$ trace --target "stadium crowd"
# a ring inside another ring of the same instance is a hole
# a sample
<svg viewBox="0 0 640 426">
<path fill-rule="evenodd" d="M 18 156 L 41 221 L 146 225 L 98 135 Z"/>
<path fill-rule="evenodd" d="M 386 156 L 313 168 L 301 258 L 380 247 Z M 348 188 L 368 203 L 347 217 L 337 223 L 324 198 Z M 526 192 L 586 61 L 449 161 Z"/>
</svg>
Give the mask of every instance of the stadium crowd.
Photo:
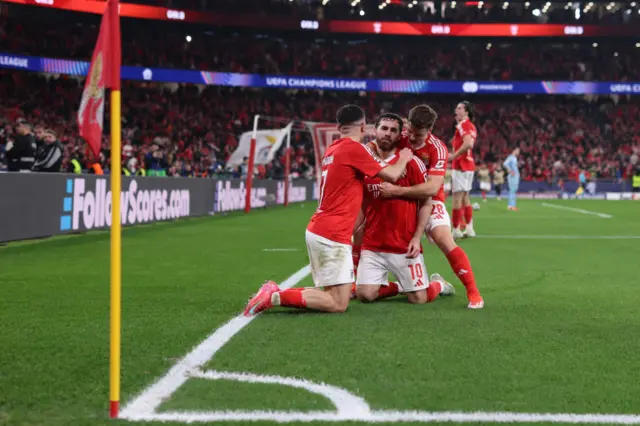
<svg viewBox="0 0 640 426">
<path fill-rule="evenodd" d="M 350 92 L 294 92 L 215 87 L 178 86 L 123 82 L 123 164 L 133 174 L 142 168 L 174 176 L 240 176 L 247 171 L 244 166 L 228 170 L 225 163 L 237 146 L 240 133 L 251 129 L 254 114 L 319 122 L 333 122 L 337 108 L 347 102 L 357 103 L 365 109 L 370 120 L 384 110 L 406 114 L 411 107 L 420 102 L 427 102 L 437 110 L 440 116 L 434 132 L 448 142 L 453 135 L 454 121 L 452 111 L 459 97 L 419 98 L 414 95 L 370 94 L 366 95 Z M 548 97 L 519 98 L 513 97 L 492 98 L 476 97 L 478 141 L 474 151 L 477 160 L 491 165 L 501 162 L 514 146 L 521 146 L 522 179 L 552 182 L 561 178 L 575 179 L 583 169 L 593 178 L 628 179 L 639 162 L 640 148 L 640 105 L 634 100 L 616 104 L 610 101 L 591 103 L 582 98 Z M 12 139 L 16 121 L 22 119 L 36 127 L 53 129 L 64 149 L 63 169 L 70 170 L 70 161 L 75 158 L 86 167 L 95 161 L 87 156 L 86 143 L 78 137 L 75 117 L 82 90 L 82 81 L 67 77 L 53 78 L 20 72 L 0 71 L 0 159 L 8 141 Z M 292 135 L 294 154 L 292 169 L 294 177 L 314 177 L 313 145 L 310 133 L 299 123 Z M 283 150 L 273 163 L 258 170 L 260 176 L 280 178 L 283 173 Z M 109 140 L 105 134 L 99 161 L 105 170 L 109 170 Z M 275 128 L 283 124 L 265 121 L 260 123 L 261 128 Z"/>
<path fill-rule="evenodd" d="M 321 39 L 318 35 L 294 33 L 252 33 L 244 30 L 241 34 L 229 30 L 205 28 L 185 30 L 179 25 L 168 31 L 167 23 L 123 21 L 123 64 L 127 65 L 280 75 L 336 76 L 359 78 L 394 78 L 474 80 L 550 80 L 607 81 L 640 80 L 640 56 L 635 40 L 601 42 L 595 49 L 590 42 L 568 42 L 551 44 L 547 41 L 515 40 L 488 42 L 475 39 L 471 40 L 431 39 L 428 44 L 420 37 L 378 37 L 338 36 Z M 5 19 L 0 25 L 0 36 L 3 40 L 3 51 L 17 54 L 86 60 L 90 59 L 97 35 L 97 26 L 88 21 L 46 20 L 40 21 L 36 18 L 28 20 Z"/>
</svg>

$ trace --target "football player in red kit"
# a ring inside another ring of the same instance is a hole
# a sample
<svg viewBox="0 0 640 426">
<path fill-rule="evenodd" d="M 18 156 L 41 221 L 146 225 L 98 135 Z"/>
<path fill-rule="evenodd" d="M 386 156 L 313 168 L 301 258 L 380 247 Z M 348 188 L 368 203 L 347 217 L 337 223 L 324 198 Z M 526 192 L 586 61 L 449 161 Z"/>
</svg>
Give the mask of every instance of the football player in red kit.
<svg viewBox="0 0 640 426">
<path fill-rule="evenodd" d="M 470 192 L 472 188 L 475 170 L 475 164 L 472 150 L 477 136 L 477 130 L 473 123 L 474 113 L 472 105 L 465 101 L 458 104 L 455 109 L 456 127 L 452 144 L 454 152 L 451 156 L 453 171 L 452 180 L 453 202 L 453 239 L 476 236 L 473 224 L 473 211 L 470 199 Z M 465 232 L 461 231 L 462 219 L 466 222 Z"/>
<path fill-rule="evenodd" d="M 391 166 L 374 157 L 373 153 L 361 141 L 365 132 L 365 112 L 356 105 L 347 105 L 340 108 L 337 113 L 337 126 L 342 138 L 332 143 L 327 149 L 322 160 L 322 176 L 318 206 L 307 227 L 305 237 L 314 285 L 321 288 L 281 290 L 275 282 L 269 281 L 262 286 L 256 295 L 251 298 L 244 311 L 245 316 L 251 316 L 274 306 L 282 306 L 303 309 L 307 308 L 327 312 L 340 313 L 347 309 L 351 294 L 351 288 L 354 280 L 351 239 L 357 217 L 361 209 L 363 196 L 363 182 L 366 176 L 376 176 L 387 181 L 395 182 L 404 174 L 406 166 L 412 159 L 413 155 L 410 149 L 403 149 L 398 154 L 398 161 Z"/>
<path fill-rule="evenodd" d="M 423 160 L 427 167 L 427 182 L 409 187 L 402 187 L 387 183 L 380 184 L 380 190 L 383 196 L 389 198 L 397 197 L 424 200 L 430 198 L 433 208 L 425 230 L 430 241 L 437 245 L 447 258 L 453 271 L 465 287 L 469 301 L 468 308 L 473 309 L 481 309 L 484 305 L 484 301 L 477 287 L 473 271 L 467 255 L 461 247 L 457 246 L 452 236 L 450 219 L 444 203 L 445 199 L 443 187 L 447 164 L 448 151 L 444 143 L 431 133 L 437 117 L 436 111 L 426 105 L 420 105 L 413 108 L 409 114 L 407 131 L 400 141 L 399 147 L 411 147 L 415 155 Z"/>
<path fill-rule="evenodd" d="M 399 290 L 406 295 L 410 303 L 419 304 L 433 301 L 439 295 L 451 295 L 455 293 L 454 287 L 437 274 L 428 275 L 422 254 L 421 237 L 429 219 L 431 208 L 428 200 L 418 200 L 406 198 L 383 199 L 380 195 L 379 186 L 383 181 L 377 177 L 367 177 L 364 182 L 364 200 L 363 207 L 364 231 L 357 277 L 356 296 L 360 301 L 369 302 L 398 294 Z M 401 117 L 392 113 L 384 113 L 376 120 L 375 127 L 376 140 L 367 144 L 376 156 L 388 164 L 395 164 L 398 160 L 398 152 L 397 143 L 400 137 L 403 125 Z M 427 182 L 427 170 L 425 164 L 416 156 L 407 165 L 405 175 L 395 183 L 400 186 L 409 187 Z M 393 273 L 398 282 L 388 282 L 388 272 Z"/>
</svg>

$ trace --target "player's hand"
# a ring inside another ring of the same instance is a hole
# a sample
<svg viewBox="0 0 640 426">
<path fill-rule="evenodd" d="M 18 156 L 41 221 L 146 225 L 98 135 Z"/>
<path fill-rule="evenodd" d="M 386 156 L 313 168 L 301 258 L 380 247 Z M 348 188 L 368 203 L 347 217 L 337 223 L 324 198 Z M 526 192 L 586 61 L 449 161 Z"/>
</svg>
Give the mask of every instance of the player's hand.
<svg viewBox="0 0 640 426">
<path fill-rule="evenodd" d="M 411 160 L 413 156 L 413 152 L 410 148 L 404 148 L 400 151 L 399 156 L 399 160 L 407 163 Z"/>
<path fill-rule="evenodd" d="M 380 193 L 381 193 L 381 197 L 386 198 L 392 198 L 400 196 L 399 192 L 400 188 L 397 186 L 387 182 L 382 182 L 379 187 Z"/>
<path fill-rule="evenodd" d="M 515 176 L 515 172 L 511 171 L 509 171 L 509 173 L 511 176 Z"/>
<path fill-rule="evenodd" d="M 409 244 L 408 249 L 406 256 L 408 258 L 413 258 L 417 257 L 420 253 L 421 245 L 420 241 L 420 237 L 416 237 L 418 238 L 412 238 L 412 239 Z"/>
</svg>

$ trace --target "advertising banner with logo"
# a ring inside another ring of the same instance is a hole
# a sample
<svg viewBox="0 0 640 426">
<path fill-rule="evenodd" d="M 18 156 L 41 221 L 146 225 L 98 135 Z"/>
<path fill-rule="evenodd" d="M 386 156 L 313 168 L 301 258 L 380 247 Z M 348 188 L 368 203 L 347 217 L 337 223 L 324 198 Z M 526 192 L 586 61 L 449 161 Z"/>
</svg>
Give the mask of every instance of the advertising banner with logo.
<svg viewBox="0 0 640 426">
<path fill-rule="evenodd" d="M 515 94 L 574 95 L 596 94 L 603 95 L 619 94 L 630 95 L 640 95 L 640 81 L 605 81 L 599 82 L 581 81 L 471 81 L 417 80 L 331 78 L 325 77 L 305 76 L 267 75 L 179 69 L 153 68 L 134 66 L 123 66 L 121 70 L 122 79 L 162 82 L 187 83 L 233 87 L 275 88 L 282 89 L 301 89 L 403 93 L 481 94 Z M 89 62 L 52 58 L 26 56 L 0 52 L 0 68 L 7 68 L 47 73 L 85 76 L 89 68 Z"/>
<path fill-rule="evenodd" d="M 215 198 L 213 208 L 213 214 L 235 211 L 244 209 L 246 192 L 245 182 L 241 180 L 215 180 Z M 251 195 L 251 205 L 252 209 L 261 208 L 284 204 L 285 185 L 285 181 L 265 180 L 254 180 Z M 318 193 L 317 186 L 314 181 L 306 180 L 290 181 L 289 202 L 292 203 L 310 201 L 318 199 Z"/>
<path fill-rule="evenodd" d="M 573 25 L 537 23 L 516 24 L 504 23 L 457 23 L 451 24 L 411 22 L 348 20 L 301 20 L 296 17 L 269 16 L 267 20 L 261 13 L 224 13 L 164 7 L 131 3 L 123 0 L 120 4 L 119 12 L 122 17 L 207 24 L 212 25 L 237 27 L 268 28 L 293 30 L 297 29 L 316 32 L 378 34 L 396 34 L 412 36 L 450 36 L 473 37 L 565 37 L 626 36 L 638 35 L 638 27 L 633 25 Z M 3 0 L 5 2 L 46 7 L 85 13 L 102 14 L 105 2 L 94 0 Z M 467 7 L 477 7 L 475 2 L 464 2 Z M 581 5 L 576 1 L 572 7 L 579 9 Z M 566 7 L 571 7 L 570 1 Z"/>
<path fill-rule="evenodd" d="M 0 178 L 0 190 L 3 195 L 0 202 L 0 242 L 12 241 L 109 228 L 111 224 L 111 195 L 109 178 L 85 175 L 24 173 L 1 173 Z M 243 180 L 188 179 L 184 178 L 135 178 L 123 177 L 121 197 L 121 218 L 123 226 L 127 226 L 244 210 L 246 189 Z M 252 189 L 252 209 L 284 204 L 285 183 L 281 181 L 256 180 Z M 289 198 L 290 203 L 318 200 L 318 190 L 313 180 L 290 181 Z"/>
<path fill-rule="evenodd" d="M 10 241 L 107 228 L 111 226 L 111 199 L 110 182 L 108 177 L 84 176 L 57 174 L 21 174 L 5 173 L 0 176 L 0 190 L 3 194 L 3 200 L 0 204 L 0 241 Z M 131 178 L 123 177 L 121 197 L 121 219 L 124 226 L 163 221 L 208 214 L 213 204 L 213 182 L 209 180 L 195 179 Z"/>
</svg>

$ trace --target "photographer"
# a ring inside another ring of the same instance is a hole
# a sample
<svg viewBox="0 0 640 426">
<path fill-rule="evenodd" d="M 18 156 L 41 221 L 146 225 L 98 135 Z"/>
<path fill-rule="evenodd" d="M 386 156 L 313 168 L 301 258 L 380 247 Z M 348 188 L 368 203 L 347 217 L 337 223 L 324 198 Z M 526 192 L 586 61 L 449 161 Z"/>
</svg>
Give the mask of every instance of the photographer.
<svg viewBox="0 0 640 426">
<path fill-rule="evenodd" d="M 8 171 L 21 172 L 28 172 L 32 170 L 35 160 L 35 155 L 37 147 L 35 139 L 32 132 L 32 127 L 29 123 L 21 122 L 16 125 L 16 135 L 15 140 L 7 143 L 6 147 L 7 167 Z"/>
<path fill-rule="evenodd" d="M 64 151 L 61 143 L 57 141 L 57 136 L 53 130 L 48 129 L 43 132 L 44 144 L 38 153 L 38 157 L 33 169 L 34 171 L 45 172 L 60 172 L 63 159 L 63 155 Z"/>
</svg>

